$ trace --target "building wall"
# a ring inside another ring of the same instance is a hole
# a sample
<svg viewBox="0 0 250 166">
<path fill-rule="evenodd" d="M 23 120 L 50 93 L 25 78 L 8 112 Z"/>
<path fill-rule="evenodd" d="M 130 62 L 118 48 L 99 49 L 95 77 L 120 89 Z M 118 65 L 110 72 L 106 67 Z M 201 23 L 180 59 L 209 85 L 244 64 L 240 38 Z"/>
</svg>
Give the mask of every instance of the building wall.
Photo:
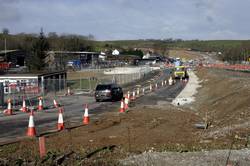
<svg viewBox="0 0 250 166">
<path fill-rule="evenodd" d="M 67 77 L 66 72 L 55 72 L 53 73 L 49 73 L 33 76 L 29 75 L 21 76 L 16 75 L 18 76 L 5 75 L 0 77 L 0 84 L 2 81 L 4 88 L 5 95 L 6 94 L 11 94 L 26 93 L 30 93 L 35 94 L 35 93 L 39 94 L 40 93 L 45 94 L 47 93 L 59 91 L 65 89 L 67 85 L 66 86 L 66 81 Z"/>
</svg>

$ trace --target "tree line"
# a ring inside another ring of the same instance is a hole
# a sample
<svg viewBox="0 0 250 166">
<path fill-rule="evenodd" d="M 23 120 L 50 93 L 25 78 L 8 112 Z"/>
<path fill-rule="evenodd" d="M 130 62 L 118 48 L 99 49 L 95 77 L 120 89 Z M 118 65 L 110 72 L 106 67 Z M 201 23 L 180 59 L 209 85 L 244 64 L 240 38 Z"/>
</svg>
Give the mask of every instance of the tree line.
<svg viewBox="0 0 250 166">
<path fill-rule="evenodd" d="M 250 40 L 223 40 L 205 41 L 194 40 L 190 41 L 183 41 L 175 43 L 174 45 L 179 47 L 190 48 L 195 51 L 212 52 L 216 52 L 221 54 L 218 54 L 218 58 L 223 61 L 226 61 L 230 63 L 240 63 L 243 61 L 248 61 L 250 57 Z"/>
<path fill-rule="evenodd" d="M 95 51 L 94 42 L 94 36 L 92 35 L 85 36 L 81 35 L 69 34 L 65 34 L 59 35 L 55 32 L 49 32 L 46 36 L 42 29 L 39 34 L 33 34 L 21 33 L 13 35 L 9 33 L 8 29 L 4 28 L 0 34 L 0 50 L 4 50 L 6 45 L 6 50 L 20 50 L 25 51 L 27 55 L 26 59 L 27 65 L 31 71 L 39 71 L 44 69 L 45 65 L 44 59 L 46 58 L 45 52 L 50 50 L 63 51 Z"/>
</svg>

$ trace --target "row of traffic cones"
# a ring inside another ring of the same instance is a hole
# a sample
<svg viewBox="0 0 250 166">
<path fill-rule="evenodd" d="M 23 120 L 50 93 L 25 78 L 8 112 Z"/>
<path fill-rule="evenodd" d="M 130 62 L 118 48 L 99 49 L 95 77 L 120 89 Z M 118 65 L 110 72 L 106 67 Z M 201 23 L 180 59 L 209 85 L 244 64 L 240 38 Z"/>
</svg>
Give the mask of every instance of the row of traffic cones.
<svg viewBox="0 0 250 166">
<path fill-rule="evenodd" d="M 26 135 L 30 137 L 32 137 L 36 136 L 36 132 L 34 120 L 34 112 L 32 109 L 30 113 L 28 127 Z M 63 117 L 63 112 L 64 112 L 62 107 L 59 107 L 58 116 L 57 130 L 60 131 L 64 129 L 65 129 Z M 88 125 L 90 120 L 89 117 L 88 110 L 88 106 L 86 103 L 85 110 L 83 118 L 83 123 L 84 125 Z"/>
<path fill-rule="evenodd" d="M 128 91 L 127 96 L 126 94 L 125 99 L 122 99 L 121 102 L 120 108 L 119 112 L 121 113 L 125 112 L 128 108 L 129 102 L 131 100 L 135 100 L 136 98 L 135 91 L 132 92 L 132 96 L 130 99 L 130 91 Z M 174 81 L 171 76 L 168 81 L 169 85 L 173 85 L 174 83 Z M 167 80 L 163 80 L 161 83 L 161 84 L 163 88 L 166 84 L 167 86 Z M 137 97 L 141 96 L 140 95 L 140 88 L 137 88 Z M 153 88 L 151 83 L 150 82 L 149 88 L 150 92 L 153 91 Z M 142 87 L 142 95 L 144 95 L 145 91 L 144 87 L 143 89 Z M 158 85 L 156 82 L 155 84 L 155 89 L 159 88 L 158 87 Z"/>
<path fill-rule="evenodd" d="M 11 99 L 8 99 L 7 102 L 7 108 L 8 109 L 4 110 L 4 114 L 7 115 L 13 115 L 13 111 Z M 27 105 L 26 106 L 26 101 L 27 100 L 23 99 L 22 106 L 20 110 L 22 112 L 27 113 L 29 111 Z M 42 102 L 42 97 L 40 97 L 38 98 L 39 102 L 37 109 L 37 110 L 41 111 L 44 110 L 43 101 Z M 61 105 L 59 104 L 58 103 L 54 98 L 53 103 L 55 108 L 57 108 Z"/>
<path fill-rule="evenodd" d="M 125 95 L 124 99 L 121 100 L 121 103 L 119 112 L 122 113 L 128 110 L 129 106 L 130 99 L 131 101 L 135 100 L 137 99 L 135 98 L 140 96 L 140 87 L 139 89 L 138 87 L 136 92 L 134 91 L 133 90 L 131 98 L 130 96 L 130 91 L 127 92 L 127 95 Z M 145 91 L 145 90 L 143 87 L 142 92 L 143 95 Z M 137 96 L 136 94 L 137 92 Z"/>
</svg>

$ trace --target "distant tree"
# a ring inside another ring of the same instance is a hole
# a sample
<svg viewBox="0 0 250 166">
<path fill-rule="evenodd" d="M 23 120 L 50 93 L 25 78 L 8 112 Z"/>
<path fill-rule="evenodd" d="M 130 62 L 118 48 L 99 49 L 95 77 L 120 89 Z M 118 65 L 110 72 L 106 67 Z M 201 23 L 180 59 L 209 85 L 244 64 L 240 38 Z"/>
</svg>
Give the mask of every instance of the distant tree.
<svg viewBox="0 0 250 166">
<path fill-rule="evenodd" d="M 56 32 L 49 32 L 48 34 L 48 38 L 57 38 L 58 36 Z"/>
<path fill-rule="evenodd" d="M 9 35 L 9 29 L 7 28 L 3 28 L 2 31 L 3 34 L 5 35 Z"/>
<path fill-rule="evenodd" d="M 88 36 L 88 40 L 95 40 L 95 39 L 94 35 L 90 34 Z"/>
<path fill-rule="evenodd" d="M 130 50 L 125 50 L 122 52 L 121 53 L 121 54 L 126 55 L 135 55 L 141 58 L 143 57 L 143 52 L 142 51 L 137 49 L 138 50 L 128 49 Z"/>
<path fill-rule="evenodd" d="M 44 35 L 42 28 L 40 34 L 40 35 L 38 39 L 34 43 L 32 47 L 31 55 L 29 61 L 28 61 L 30 69 L 30 70 L 35 71 L 40 71 L 44 70 L 45 65 L 46 51 L 48 51 L 50 47 L 49 48 L 49 44 L 45 36 Z"/>
</svg>

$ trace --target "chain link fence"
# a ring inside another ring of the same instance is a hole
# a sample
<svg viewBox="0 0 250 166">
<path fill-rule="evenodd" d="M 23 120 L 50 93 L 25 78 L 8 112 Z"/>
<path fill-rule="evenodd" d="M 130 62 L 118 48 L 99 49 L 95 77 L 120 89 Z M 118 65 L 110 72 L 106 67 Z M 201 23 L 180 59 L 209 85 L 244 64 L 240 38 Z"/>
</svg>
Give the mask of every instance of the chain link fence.
<svg viewBox="0 0 250 166">
<path fill-rule="evenodd" d="M 41 81 L 43 82 L 38 82 L 38 80 L 31 81 L 31 83 L 21 84 L 17 84 L 14 86 L 10 84 L 4 86 L 4 101 L 6 107 L 7 99 L 11 99 L 14 107 L 22 105 L 24 98 L 27 102 L 26 105 L 30 106 L 38 104 L 38 98 L 43 96 L 44 101 L 48 100 L 52 100 L 61 96 L 67 95 L 69 90 L 75 94 L 84 92 L 89 93 L 93 92 L 98 84 L 116 83 L 122 86 L 126 86 L 128 84 L 144 78 L 152 72 L 145 73 L 143 72 L 130 73 L 128 74 L 103 74 L 103 70 L 97 70 L 95 71 L 90 71 L 74 72 L 75 76 L 67 79 L 68 80 L 60 79 L 48 79 Z"/>
<path fill-rule="evenodd" d="M 118 83 L 117 84 L 121 85 L 125 85 L 126 84 L 142 78 L 145 77 L 145 74 L 136 73 L 133 73 L 129 74 L 119 74 L 109 75 L 105 75 L 101 77 L 97 77 L 81 78 L 67 81 L 67 87 L 69 87 L 73 90 L 77 90 L 92 91 L 96 88 L 97 84 Z"/>
</svg>

